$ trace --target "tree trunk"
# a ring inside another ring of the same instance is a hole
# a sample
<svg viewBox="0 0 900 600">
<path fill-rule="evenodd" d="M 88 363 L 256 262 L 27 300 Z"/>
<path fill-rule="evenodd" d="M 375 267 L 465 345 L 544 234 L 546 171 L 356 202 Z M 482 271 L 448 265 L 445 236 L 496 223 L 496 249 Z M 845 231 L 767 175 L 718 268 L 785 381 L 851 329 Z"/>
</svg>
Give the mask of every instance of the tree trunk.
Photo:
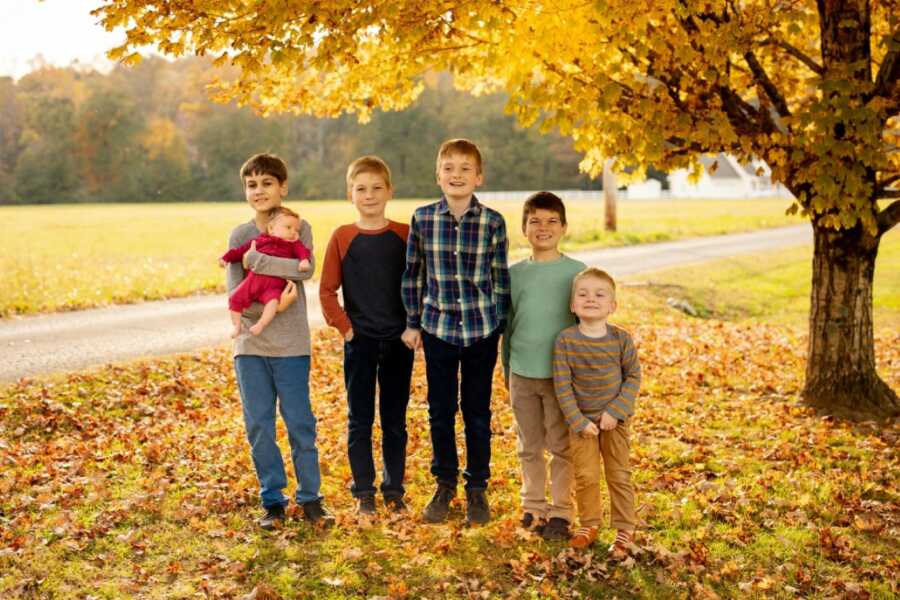
<svg viewBox="0 0 900 600">
<path fill-rule="evenodd" d="M 617 187 L 616 178 L 611 167 L 612 163 L 612 159 L 606 159 L 604 166 L 602 177 L 602 182 L 604 198 L 605 230 L 614 233 L 617 229 Z"/>
<path fill-rule="evenodd" d="M 875 366 L 872 309 L 873 278 L 879 238 L 868 235 L 858 226 L 849 230 L 832 230 L 814 225 L 814 248 L 806 382 L 802 395 L 805 403 L 824 413 L 854 420 L 885 419 L 900 415 L 900 402 L 896 393 L 878 376 Z"/>
</svg>

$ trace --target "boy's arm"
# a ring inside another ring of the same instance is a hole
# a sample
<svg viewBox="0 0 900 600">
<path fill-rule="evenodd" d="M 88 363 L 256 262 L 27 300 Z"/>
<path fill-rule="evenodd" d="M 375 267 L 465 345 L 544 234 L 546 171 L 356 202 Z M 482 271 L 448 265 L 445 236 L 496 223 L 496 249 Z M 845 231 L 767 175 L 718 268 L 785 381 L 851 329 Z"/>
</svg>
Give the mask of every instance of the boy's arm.
<svg viewBox="0 0 900 600">
<path fill-rule="evenodd" d="M 553 365 L 554 391 L 561 410 L 571 431 L 580 433 L 593 422 L 584 416 L 577 404 L 572 383 L 572 372 L 568 360 L 568 353 L 564 338 L 560 335 L 554 344 Z"/>
<path fill-rule="evenodd" d="M 338 291 L 342 284 L 342 278 L 341 259 L 338 240 L 338 234 L 336 230 L 332 235 L 327 246 L 323 262 L 323 267 L 319 287 L 319 298 L 324 318 L 327 324 L 337 328 L 343 337 L 352 327 L 350 320 L 338 300 Z"/>
<path fill-rule="evenodd" d="M 641 372 L 639 360 L 632 338 L 628 333 L 623 331 L 621 340 L 622 348 L 621 352 L 622 360 L 621 368 L 622 372 L 622 382 L 619 393 L 607 407 L 605 411 L 622 422 L 634 414 L 634 405 L 639 390 L 641 378 Z"/>
<path fill-rule="evenodd" d="M 302 221 L 300 233 L 300 242 L 308 249 L 311 268 L 306 271 L 298 271 L 299 260 L 275 257 L 264 254 L 256 250 L 250 250 L 245 257 L 248 269 L 256 273 L 296 281 L 301 281 L 311 278 L 314 273 L 314 259 L 311 227 L 308 222 Z"/>
<path fill-rule="evenodd" d="M 229 294 L 242 282 L 246 275 L 241 261 L 228 263 L 225 270 L 226 274 L 226 287 Z M 240 238 L 234 230 L 230 235 L 228 244 L 229 248 L 237 248 L 242 245 L 239 242 Z M 248 247 L 252 242 L 252 241 L 245 243 Z"/>
<path fill-rule="evenodd" d="M 403 303 L 407 313 L 407 328 L 418 330 L 421 326 L 422 301 L 426 283 L 426 267 L 424 254 L 414 213 L 411 221 L 407 243 L 406 266 L 402 279 L 402 295 Z"/>
<path fill-rule="evenodd" d="M 249 249 L 253 241 L 253 239 L 235 248 L 231 248 L 220 258 L 227 263 L 241 262 L 244 255 Z M 230 243 L 233 240 L 229 240 Z"/>
<path fill-rule="evenodd" d="M 507 326 L 503 332 L 501 344 L 501 362 L 504 373 L 504 380 L 508 388 L 509 382 L 511 343 L 511 338 L 514 334 L 513 328 L 514 316 L 514 307 L 511 303 L 508 316 Z"/>
<path fill-rule="evenodd" d="M 492 272 L 492 299 L 500 322 L 499 327 L 502 332 L 508 323 L 508 313 L 510 306 L 510 281 L 507 257 L 508 241 L 506 233 L 505 222 L 501 216 L 499 224 L 495 229 L 492 238 L 492 245 L 494 252 L 491 268 Z"/>
</svg>

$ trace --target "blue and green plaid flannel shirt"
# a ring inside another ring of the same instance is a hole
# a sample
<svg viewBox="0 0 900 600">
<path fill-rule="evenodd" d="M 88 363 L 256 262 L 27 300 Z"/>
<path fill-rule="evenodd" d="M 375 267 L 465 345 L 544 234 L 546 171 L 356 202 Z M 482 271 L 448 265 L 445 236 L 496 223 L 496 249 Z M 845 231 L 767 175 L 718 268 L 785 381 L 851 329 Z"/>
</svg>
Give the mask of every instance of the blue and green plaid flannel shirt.
<svg viewBox="0 0 900 600">
<path fill-rule="evenodd" d="M 406 267 L 403 277 L 402 288 L 408 328 L 422 329 L 448 343 L 464 347 L 505 328 L 510 298 L 510 288 L 507 255 L 508 243 L 504 218 L 499 212 L 483 205 L 473 196 L 470 205 L 458 222 L 450 212 L 446 199 L 416 209 L 411 220 L 407 249 Z"/>
</svg>

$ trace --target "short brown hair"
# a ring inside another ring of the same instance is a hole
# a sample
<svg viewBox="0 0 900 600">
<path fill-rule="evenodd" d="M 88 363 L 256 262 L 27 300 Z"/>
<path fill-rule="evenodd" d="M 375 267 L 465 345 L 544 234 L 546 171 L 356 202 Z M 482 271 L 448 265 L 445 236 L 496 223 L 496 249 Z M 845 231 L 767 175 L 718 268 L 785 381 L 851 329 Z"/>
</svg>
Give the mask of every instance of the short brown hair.
<svg viewBox="0 0 900 600">
<path fill-rule="evenodd" d="M 527 223 L 529 216 L 540 209 L 556 212 L 559 216 L 562 225 L 567 225 L 565 205 L 562 200 L 556 195 L 548 191 L 541 191 L 533 194 L 527 198 L 523 206 L 522 223 L 523 231 Z"/>
<path fill-rule="evenodd" d="M 391 173 L 390 169 L 384 160 L 377 156 L 373 155 L 367 155 L 356 159 L 348 167 L 346 177 L 346 183 L 349 192 L 352 185 L 352 181 L 359 175 L 363 173 L 372 173 L 381 176 L 384 180 L 388 188 L 392 188 Z"/>
<path fill-rule="evenodd" d="M 300 220 L 299 214 L 292 210 L 288 208 L 283 206 L 279 206 L 269 211 L 267 226 L 275 222 L 277 218 L 284 216 L 292 217 Z"/>
<path fill-rule="evenodd" d="M 613 294 L 615 296 L 616 285 L 614 279 L 605 271 L 596 267 L 587 267 L 574 276 L 572 283 L 571 292 L 571 298 L 574 298 L 576 286 L 580 280 L 588 278 L 596 278 L 608 282 L 612 288 Z"/>
<path fill-rule="evenodd" d="M 480 151 L 475 143 L 465 138 L 455 138 L 443 142 L 438 150 L 436 162 L 436 172 L 440 172 L 440 166 L 441 160 L 452 154 L 460 154 L 471 157 L 475 159 L 477 173 L 481 174 L 483 170 L 483 161 Z"/>
<path fill-rule="evenodd" d="M 261 153 L 252 156 L 243 164 L 240 170 L 240 176 L 243 185 L 246 177 L 256 175 L 269 175 L 275 177 L 281 185 L 287 180 L 288 176 L 286 164 L 281 158 L 273 154 Z"/>
</svg>

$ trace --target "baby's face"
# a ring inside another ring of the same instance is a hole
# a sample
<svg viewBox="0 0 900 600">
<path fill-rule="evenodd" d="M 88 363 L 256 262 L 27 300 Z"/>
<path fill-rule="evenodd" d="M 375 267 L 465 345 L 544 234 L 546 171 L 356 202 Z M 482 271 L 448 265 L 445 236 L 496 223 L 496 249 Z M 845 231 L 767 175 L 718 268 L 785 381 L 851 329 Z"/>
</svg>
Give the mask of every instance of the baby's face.
<svg viewBox="0 0 900 600">
<path fill-rule="evenodd" d="M 268 234 L 289 241 L 295 241 L 299 239 L 299 235 L 300 223 L 299 219 L 288 215 L 281 215 L 268 225 Z"/>
</svg>

